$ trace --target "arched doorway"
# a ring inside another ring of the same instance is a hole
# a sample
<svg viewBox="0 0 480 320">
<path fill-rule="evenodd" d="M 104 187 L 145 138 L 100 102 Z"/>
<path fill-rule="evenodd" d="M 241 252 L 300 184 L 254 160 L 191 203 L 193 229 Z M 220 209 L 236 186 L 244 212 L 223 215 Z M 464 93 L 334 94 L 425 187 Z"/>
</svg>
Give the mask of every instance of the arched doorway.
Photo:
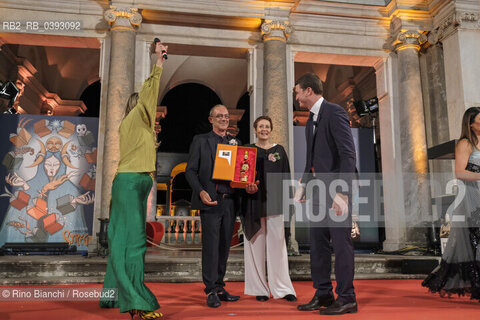
<svg viewBox="0 0 480 320">
<path fill-rule="evenodd" d="M 167 106 L 168 113 L 166 118 L 161 121 L 162 129 L 159 135 L 159 139 L 161 144 L 158 150 L 162 152 L 188 153 L 190 144 L 194 135 L 207 132 L 211 130 L 211 125 L 208 120 L 209 111 L 214 105 L 222 103 L 220 99 L 216 93 L 205 85 L 194 83 L 188 83 L 179 85 L 168 91 L 159 105 Z"/>
</svg>

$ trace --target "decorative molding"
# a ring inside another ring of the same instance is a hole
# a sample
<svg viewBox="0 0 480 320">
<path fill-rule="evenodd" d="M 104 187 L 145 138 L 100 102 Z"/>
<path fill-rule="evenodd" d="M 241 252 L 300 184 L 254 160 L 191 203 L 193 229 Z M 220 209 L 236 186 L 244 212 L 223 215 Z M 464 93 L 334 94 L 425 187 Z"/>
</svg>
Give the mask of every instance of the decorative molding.
<svg viewBox="0 0 480 320">
<path fill-rule="evenodd" d="M 123 1 L 124 3 L 137 4 L 144 10 L 155 10 L 168 13 L 172 15 L 185 13 L 188 14 L 192 13 L 205 15 L 239 17 L 264 18 L 274 10 L 281 11 L 286 17 L 298 0 L 282 0 L 273 2 L 269 0 L 201 0 L 203 1 L 181 0 L 170 1 L 164 0 L 145 0 L 143 1 Z"/>
<path fill-rule="evenodd" d="M 289 21 L 271 20 L 266 20 L 261 26 L 261 30 L 264 40 L 265 41 L 276 40 L 285 41 L 290 35 L 293 31 L 293 27 L 291 25 Z"/>
<path fill-rule="evenodd" d="M 118 10 L 116 6 L 110 6 L 110 8 L 104 12 L 104 17 L 107 22 L 112 26 L 112 30 L 116 28 L 129 29 L 134 30 L 139 27 L 142 21 L 142 15 L 139 13 L 137 8 L 124 9 L 120 8 Z"/>
<path fill-rule="evenodd" d="M 262 23 L 262 19 L 258 17 L 232 16 L 208 14 L 202 14 L 195 12 L 175 12 L 175 13 L 163 11 L 147 9 L 142 9 L 141 15 L 143 19 L 142 24 L 156 24 L 163 25 L 180 26 L 198 28 L 206 28 L 234 30 L 245 30 L 257 33 Z"/>
<path fill-rule="evenodd" d="M 2 46 L 0 53 L 0 61 L 3 60 L 9 65 L 14 66 L 15 74 L 7 74 L 8 70 L 0 70 L 0 74 L 4 77 L 10 76 L 10 80 L 15 81 L 16 85 L 20 88 L 20 93 L 14 105 L 20 113 L 57 115 L 76 116 L 86 111 L 86 107 L 82 100 L 63 100 L 58 94 L 48 91 L 42 83 L 37 70 L 26 58 L 17 57 L 7 46 Z"/>
<path fill-rule="evenodd" d="M 453 11 L 438 24 L 432 34 L 429 38 L 429 41 L 435 43 L 440 42 L 454 33 L 460 28 L 469 29 L 480 29 L 480 12 L 462 11 Z"/>
<path fill-rule="evenodd" d="M 479 21 L 479 17 L 480 13 L 478 12 L 462 12 L 460 15 L 460 20 L 463 22 L 477 22 Z"/>
<path fill-rule="evenodd" d="M 395 37 L 391 45 L 391 49 L 397 52 L 401 50 L 410 49 L 414 49 L 419 52 L 421 45 L 427 41 L 427 36 L 422 32 L 412 30 L 400 31 Z"/>
<path fill-rule="evenodd" d="M 68 116 L 77 116 L 85 112 L 87 108 L 82 100 L 63 100 L 58 94 L 48 91 L 39 80 L 36 76 L 38 74 L 36 69 L 25 59 L 22 59 L 22 63 L 17 65 L 18 69 L 18 78 L 24 85 L 24 94 L 18 99 L 19 105 L 26 113 L 33 114 L 61 115 Z"/>
<path fill-rule="evenodd" d="M 27 10 L 35 13 L 37 16 L 46 13 L 50 16 L 48 20 L 55 20 L 52 15 L 58 14 L 69 15 L 67 14 L 82 15 L 92 15 L 97 16 L 102 14 L 105 8 L 108 8 L 110 0 L 103 0 L 87 1 L 83 0 L 77 1 L 53 0 L 44 0 L 40 1 L 36 0 L 2 0 L 2 11 L 4 8 L 11 9 L 19 9 L 25 11 Z M 27 20 L 32 18 L 23 17 Z M 48 19 L 39 19 L 43 21 Z"/>
</svg>

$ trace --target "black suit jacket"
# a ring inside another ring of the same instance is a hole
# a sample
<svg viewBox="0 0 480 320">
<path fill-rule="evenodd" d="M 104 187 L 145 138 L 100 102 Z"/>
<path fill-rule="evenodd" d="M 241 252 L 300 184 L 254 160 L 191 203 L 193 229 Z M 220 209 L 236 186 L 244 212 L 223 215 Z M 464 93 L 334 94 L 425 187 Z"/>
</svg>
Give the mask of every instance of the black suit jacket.
<svg viewBox="0 0 480 320">
<path fill-rule="evenodd" d="M 308 182 L 308 175 L 313 167 L 316 174 L 329 173 L 337 174 L 329 177 L 344 177 L 349 185 L 351 191 L 351 180 L 356 170 L 356 159 L 355 148 L 348 115 L 346 111 L 338 105 L 328 102 L 324 100 L 321 105 L 320 111 L 316 121 L 315 131 L 314 129 L 314 121 L 309 119 L 306 126 L 307 156 L 304 178 L 302 178 L 302 182 Z"/>
<path fill-rule="evenodd" d="M 211 132 L 194 136 L 193 140 L 190 147 L 189 156 L 185 173 L 186 178 L 192 189 L 191 208 L 197 210 L 209 210 L 212 206 L 205 205 L 201 200 L 199 195 L 202 190 L 207 191 L 213 201 L 218 200 L 218 195 L 216 189 L 216 182 L 212 178 L 217 145 L 217 142 L 214 131 L 209 131 Z M 228 141 L 234 138 L 227 136 Z M 237 143 L 239 142 L 236 138 Z"/>
</svg>

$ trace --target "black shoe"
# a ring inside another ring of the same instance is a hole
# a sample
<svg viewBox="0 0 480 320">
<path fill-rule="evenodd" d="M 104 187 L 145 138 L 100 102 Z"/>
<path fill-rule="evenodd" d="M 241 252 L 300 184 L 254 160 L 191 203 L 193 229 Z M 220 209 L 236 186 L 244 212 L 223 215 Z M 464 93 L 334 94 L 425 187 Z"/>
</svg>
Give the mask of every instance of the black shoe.
<svg viewBox="0 0 480 320">
<path fill-rule="evenodd" d="M 218 297 L 221 301 L 227 301 L 232 302 L 236 301 L 240 299 L 240 296 L 237 296 L 231 295 L 225 290 L 224 290 L 217 293 Z"/>
<path fill-rule="evenodd" d="M 321 307 L 328 307 L 334 303 L 335 301 L 333 296 L 331 295 L 320 296 L 314 295 L 312 299 L 309 303 L 297 306 L 297 309 L 301 311 L 311 311 L 319 309 Z"/>
<path fill-rule="evenodd" d="M 259 301 L 264 302 L 270 299 L 269 298 L 268 296 L 256 296 L 256 300 Z"/>
<path fill-rule="evenodd" d="M 337 301 L 335 301 L 335 303 L 325 309 L 320 310 L 320 314 L 325 315 L 339 315 L 347 313 L 356 313 L 357 311 L 357 303 L 355 302 L 348 303 L 344 303 Z"/>
<path fill-rule="evenodd" d="M 217 293 L 209 293 L 207 297 L 207 305 L 212 308 L 216 308 L 220 306 L 221 304 L 219 297 L 218 297 Z"/>
<path fill-rule="evenodd" d="M 298 300 L 297 299 L 295 295 L 291 294 L 288 294 L 282 298 L 290 302 L 294 302 Z"/>
</svg>

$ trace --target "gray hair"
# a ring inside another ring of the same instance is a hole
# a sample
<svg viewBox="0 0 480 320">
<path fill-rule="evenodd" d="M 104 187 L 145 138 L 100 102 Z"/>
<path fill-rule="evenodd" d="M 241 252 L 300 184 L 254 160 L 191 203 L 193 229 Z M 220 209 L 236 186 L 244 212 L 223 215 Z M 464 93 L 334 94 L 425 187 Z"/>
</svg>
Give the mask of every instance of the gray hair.
<svg viewBox="0 0 480 320">
<path fill-rule="evenodd" d="M 223 107 L 227 109 L 228 111 L 228 109 L 225 105 L 221 104 L 218 104 L 214 106 L 210 109 L 209 113 L 209 117 L 213 117 L 214 110 L 217 108 Z"/>
</svg>

